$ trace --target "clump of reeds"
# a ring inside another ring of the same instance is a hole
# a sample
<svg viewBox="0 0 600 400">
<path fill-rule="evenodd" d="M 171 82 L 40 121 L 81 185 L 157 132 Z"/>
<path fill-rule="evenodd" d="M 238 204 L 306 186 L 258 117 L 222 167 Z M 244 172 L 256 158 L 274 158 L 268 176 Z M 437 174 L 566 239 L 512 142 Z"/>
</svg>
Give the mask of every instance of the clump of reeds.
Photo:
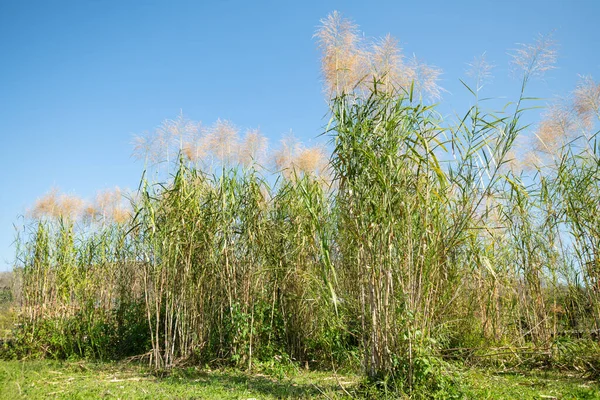
<svg viewBox="0 0 600 400">
<path fill-rule="evenodd" d="M 54 190 L 39 199 L 30 212 L 30 220 L 23 233 L 28 240 L 20 245 L 18 257 L 22 279 L 22 311 L 25 318 L 25 328 L 33 341 L 31 349 L 44 348 L 46 352 L 58 357 L 74 354 L 99 358 L 112 357 L 123 349 L 114 349 L 115 342 L 127 341 L 125 324 L 133 322 L 126 313 L 140 300 L 139 279 L 136 275 L 134 263 L 129 252 L 127 230 L 131 215 L 121 194 L 118 188 L 113 191 L 101 192 L 93 204 L 75 196 L 62 194 Z M 127 345 L 123 346 L 124 352 L 140 350 L 133 344 L 127 351 Z M 122 337 L 112 336 L 122 333 Z"/>
<path fill-rule="evenodd" d="M 501 112 L 486 111 L 478 98 L 490 76 L 490 65 L 482 58 L 472 62 L 474 104 L 459 121 L 444 120 L 429 101 L 440 98 L 439 70 L 403 56 L 398 41 L 389 36 L 372 41 L 363 38 L 356 26 L 335 12 L 323 20 L 316 36 L 323 54 L 322 69 L 330 108 L 332 147 L 303 145 L 289 135 L 270 153 L 266 137 L 256 130 L 243 131 L 229 120 L 204 126 L 181 115 L 135 141 L 134 154 L 146 162 L 138 193 L 125 195 L 118 189 L 100 192 L 92 203 L 53 190 L 35 203 L 21 237 L 18 259 L 21 268 L 23 320 L 30 346 L 56 357 L 83 356 L 106 358 L 145 353 L 156 368 L 169 368 L 185 362 L 251 368 L 283 358 L 310 366 L 361 365 L 367 377 L 405 392 L 430 391 L 445 385 L 445 359 L 538 365 L 564 359 L 565 342 L 576 336 L 590 340 L 600 328 L 600 279 L 598 219 L 598 148 L 594 131 L 598 115 L 599 84 L 584 77 L 570 97 L 548 108 L 534 135 L 533 151 L 523 154 L 514 144 L 526 129 L 520 121 L 529 100 L 525 93 L 529 79 L 552 69 L 556 54 L 547 38 L 516 49 L 512 65 L 520 72 L 521 90 L 514 105 Z"/>
</svg>

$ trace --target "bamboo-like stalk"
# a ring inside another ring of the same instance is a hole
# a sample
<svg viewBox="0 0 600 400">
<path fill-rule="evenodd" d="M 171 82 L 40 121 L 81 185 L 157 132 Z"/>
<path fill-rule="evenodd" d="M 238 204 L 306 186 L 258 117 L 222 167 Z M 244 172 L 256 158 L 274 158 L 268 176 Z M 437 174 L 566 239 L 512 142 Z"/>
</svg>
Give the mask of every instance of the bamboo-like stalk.
<svg viewBox="0 0 600 400">
<path fill-rule="evenodd" d="M 360 364 L 368 378 L 412 392 L 440 379 L 444 357 L 460 357 L 470 362 L 495 348 L 505 349 L 489 357 L 501 362 L 527 348 L 541 358 L 560 350 L 561 342 L 578 335 L 591 340 L 600 326 L 599 158 L 596 137 L 588 129 L 598 114 L 596 85 L 577 87 L 574 107 L 586 130 L 575 139 L 569 119 L 569 132 L 553 132 L 559 124 L 546 122 L 538 136 L 541 161 L 530 175 L 506 168 L 516 139 L 526 128 L 520 123 L 527 106 L 526 86 L 532 76 L 549 68 L 553 54 L 538 45 L 521 47 L 514 62 L 524 68 L 518 100 L 501 112 L 485 112 L 480 99 L 481 81 L 468 88 L 476 102 L 457 122 L 440 117 L 426 98 L 440 96 L 435 80 L 440 71 L 404 60 L 391 37 L 369 48 L 360 39 L 355 26 L 334 13 L 317 35 L 322 49 L 331 120 L 327 130 L 333 144 L 329 162 L 323 146 L 306 147 L 288 137 L 274 155 L 277 171 L 272 174 L 261 166 L 267 140 L 254 130 L 241 140 L 233 123 L 220 120 L 205 131 L 181 116 L 162 124 L 152 140 L 147 140 L 146 168 L 130 208 L 126 208 L 120 191 L 103 192 L 83 214 L 80 200 L 53 191 L 38 201 L 22 233 L 19 248 L 24 329 L 32 347 L 55 357 L 115 358 L 146 353 L 153 368 L 171 368 L 185 362 L 206 365 L 232 365 L 250 370 L 275 360 L 288 359 L 305 365 Z"/>
</svg>

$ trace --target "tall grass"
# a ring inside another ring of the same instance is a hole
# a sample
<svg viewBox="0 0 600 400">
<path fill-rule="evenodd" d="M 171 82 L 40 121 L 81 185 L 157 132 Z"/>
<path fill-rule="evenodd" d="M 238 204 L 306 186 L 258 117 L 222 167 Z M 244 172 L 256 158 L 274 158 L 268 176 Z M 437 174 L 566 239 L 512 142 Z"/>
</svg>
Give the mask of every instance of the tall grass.
<svg viewBox="0 0 600 400">
<path fill-rule="evenodd" d="M 600 318 L 598 199 L 598 147 L 593 129 L 598 119 L 598 85 L 586 77 L 575 91 L 570 115 L 558 107 L 539 125 L 533 154 L 517 154 L 513 143 L 529 128 L 522 121 L 533 100 L 526 94 L 530 79 L 551 69 L 556 57 L 547 38 L 516 50 L 513 62 L 522 82 L 516 101 L 500 112 L 486 111 L 479 96 L 490 68 L 480 58 L 473 85 L 464 84 L 475 102 L 457 122 L 440 117 L 431 101 L 439 98 L 443 90 L 437 85 L 438 69 L 403 57 L 393 37 L 370 43 L 362 39 L 356 27 L 336 13 L 326 18 L 316 35 L 323 53 L 323 72 L 331 119 L 327 129 L 333 147 L 329 161 L 323 147 L 306 148 L 288 136 L 268 161 L 266 138 L 252 129 L 241 139 L 236 125 L 221 120 L 206 128 L 181 116 L 164 122 L 157 131 L 136 141 L 136 154 L 146 162 L 138 192 L 125 203 L 119 192 L 101 192 L 93 206 L 53 191 L 36 203 L 21 236 L 17 265 L 22 276 L 22 322 L 26 349 L 58 357 L 81 356 L 109 358 L 143 354 L 159 369 L 185 363 L 234 366 L 251 369 L 279 359 L 315 367 L 360 366 L 371 380 L 418 394 L 420 389 L 441 390 L 447 385 L 446 360 L 544 365 L 579 368 L 572 355 L 592 342 L 574 342 L 597 338 Z M 518 168 L 527 160 L 536 160 L 526 171 Z M 586 368 L 598 372 L 594 363 L 586 361 Z"/>
</svg>

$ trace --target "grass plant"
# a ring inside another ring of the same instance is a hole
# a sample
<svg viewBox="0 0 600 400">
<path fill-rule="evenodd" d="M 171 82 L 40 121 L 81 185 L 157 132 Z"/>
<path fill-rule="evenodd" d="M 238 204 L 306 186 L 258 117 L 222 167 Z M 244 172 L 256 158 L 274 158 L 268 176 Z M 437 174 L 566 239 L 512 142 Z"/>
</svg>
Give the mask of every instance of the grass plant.
<svg viewBox="0 0 600 400">
<path fill-rule="evenodd" d="M 331 118 L 325 132 L 331 140 L 330 156 L 323 146 L 306 147 L 288 136 L 268 159 L 266 137 L 251 129 L 242 138 L 233 122 L 219 120 L 208 128 L 178 115 L 146 137 L 137 139 L 135 152 L 146 164 L 137 192 L 126 196 L 119 190 L 101 192 L 93 204 L 53 190 L 35 204 L 20 235 L 16 271 L 19 283 L 20 326 L 7 356 L 28 357 L 115 359 L 134 356 L 160 371 L 196 366 L 233 367 L 250 373 L 268 365 L 293 365 L 297 368 L 362 371 L 368 382 L 364 393 L 431 398 L 495 395 L 489 386 L 465 392 L 462 383 L 466 378 L 453 363 L 500 368 L 556 368 L 599 377 L 600 288 L 599 151 L 595 129 L 599 117 L 598 84 L 587 76 L 575 90 L 571 105 L 551 107 L 538 127 L 532 154 L 519 154 L 514 143 L 532 127 L 523 122 L 536 100 L 527 95 L 529 81 L 553 68 L 556 56 L 548 37 L 515 50 L 512 63 L 522 82 L 516 100 L 500 111 L 487 110 L 480 94 L 490 70 L 484 60 L 476 60 L 475 82 L 463 85 L 473 96 L 473 104 L 459 119 L 443 118 L 432 101 L 440 100 L 439 69 L 404 57 L 391 36 L 369 43 L 352 23 L 335 13 L 324 19 L 317 33 Z M 302 398 L 320 395 L 311 388 L 296 389 L 285 387 Z"/>
</svg>

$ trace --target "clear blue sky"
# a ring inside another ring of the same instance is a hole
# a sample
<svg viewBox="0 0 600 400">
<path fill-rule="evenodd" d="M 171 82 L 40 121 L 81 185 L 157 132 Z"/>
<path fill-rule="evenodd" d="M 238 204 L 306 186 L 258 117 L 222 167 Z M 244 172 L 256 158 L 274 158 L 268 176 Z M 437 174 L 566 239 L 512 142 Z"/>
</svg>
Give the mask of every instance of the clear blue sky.
<svg viewBox="0 0 600 400">
<path fill-rule="evenodd" d="M 259 127 L 275 146 L 281 135 L 292 129 L 298 137 L 306 141 L 322 133 L 327 109 L 322 92 L 318 51 L 312 37 L 319 20 L 335 9 L 356 22 L 367 36 L 380 37 L 389 32 L 400 40 L 407 55 L 414 54 L 444 70 L 441 85 L 448 90 L 443 100 L 450 107 L 464 111 L 469 100 L 458 82 L 468 61 L 485 51 L 497 68 L 488 95 L 515 98 L 517 87 L 508 77 L 508 51 L 520 42 L 530 42 L 537 34 L 555 31 L 554 36 L 559 43 L 559 68 L 532 87 L 532 94 L 547 97 L 572 90 L 579 74 L 589 74 L 600 80 L 600 34 L 597 29 L 600 1 L 387 1 L 160 1 L 54 1 L 0 0 L 0 178 L 0 270 L 9 269 L 13 258 L 13 224 L 38 197 L 53 187 L 91 199 L 98 190 L 116 186 L 136 188 L 143 166 L 131 158 L 131 135 L 154 129 L 164 118 L 173 118 L 182 110 L 187 117 L 210 124 L 220 117 L 246 128 Z"/>
</svg>

